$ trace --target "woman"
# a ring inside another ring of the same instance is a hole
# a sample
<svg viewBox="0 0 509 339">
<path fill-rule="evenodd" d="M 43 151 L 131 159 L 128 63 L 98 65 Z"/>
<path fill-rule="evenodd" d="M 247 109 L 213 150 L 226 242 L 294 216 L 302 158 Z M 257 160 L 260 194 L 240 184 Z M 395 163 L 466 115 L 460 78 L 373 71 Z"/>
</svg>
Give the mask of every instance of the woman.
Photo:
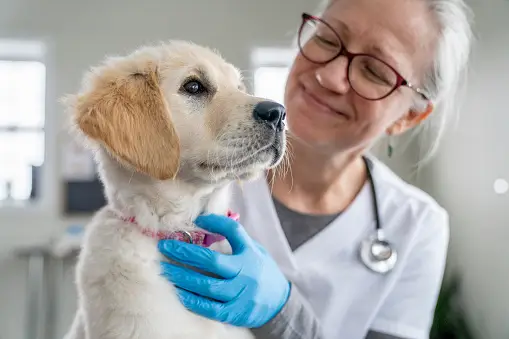
<svg viewBox="0 0 509 339">
<path fill-rule="evenodd" d="M 331 0 L 318 18 L 305 14 L 299 34 L 300 53 L 296 56 L 287 81 L 285 99 L 291 154 L 291 170 L 270 175 L 235 189 L 236 198 L 233 208 L 241 214 L 240 224 L 221 216 L 202 216 L 196 221 L 198 226 L 225 235 L 232 244 L 234 255 L 227 256 L 188 244 L 170 241 L 160 242 L 160 251 L 172 259 L 196 266 L 220 276 L 212 279 L 168 264 L 163 266 L 164 273 L 179 289 L 182 302 L 192 311 L 207 317 L 239 326 L 249 327 L 260 338 L 427 338 L 445 264 L 448 240 L 448 214 L 424 192 L 405 183 L 366 151 L 381 137 L 398 135 L 417 126 L 437 121 L 439 126 L 430 125 L 441 134 L 469 55 L 471 33 L 466 8 L 462 0 Z M 381 265 L 364 255 L 367 265 L 359 258 L 359 246 L 367 239 L 371 239 L 363 253 L 367 254 L 373 244 L 377 217 L 393 252 Z"/>
</svg>

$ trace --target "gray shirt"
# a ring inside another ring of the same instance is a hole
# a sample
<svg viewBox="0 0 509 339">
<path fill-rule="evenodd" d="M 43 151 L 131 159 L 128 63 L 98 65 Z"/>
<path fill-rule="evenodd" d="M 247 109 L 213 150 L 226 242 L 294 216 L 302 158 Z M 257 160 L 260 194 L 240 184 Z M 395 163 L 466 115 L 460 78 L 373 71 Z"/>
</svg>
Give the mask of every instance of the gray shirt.
<svg viewBox="0 0 509 339">
<path fill-rule="evenodd" d="M 263 326 L 259 328 L 252 329 L 252 333 L 259 339 L 320 339 L 324 338 L 321 330 L 319 321 L 315 316 L 310 306 L 295 286 L 292 286 L 290 296 L 287 302 L 280 312 L 273 319 Z M 292 210 L 273 198 L 274 205 L 283 230 L 290 246 L 293 251 L 324 229 L 327 225 L 335 219 L 339 214 L 323 215 L 313 215 L 303 214 Z M 364 339 L 413 339 L 396 337 L 391 335 L 372 331 L 369 331 L 367 335 Z M 361 338 L 346 338 L 349 339 L 363 339 Z"/>
</svg>

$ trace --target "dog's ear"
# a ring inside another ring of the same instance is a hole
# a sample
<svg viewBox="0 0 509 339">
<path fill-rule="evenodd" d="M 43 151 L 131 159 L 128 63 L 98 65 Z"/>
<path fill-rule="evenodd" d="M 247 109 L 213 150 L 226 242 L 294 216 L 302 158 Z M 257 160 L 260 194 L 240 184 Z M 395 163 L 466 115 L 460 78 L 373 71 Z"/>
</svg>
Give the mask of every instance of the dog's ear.
<svg viewBox="0 0 509 339">
<path fill-rule="evenodd" d="M 125 74 L 123 76 L 111 74 L 99 76 L 88 93 L 79 97 L 74 107 L 74 121 L 78 128 L 87 136 L 103 145 L 117 159 L 128 164 L 143 173 L 160 180 L 165 180 L 174 178 L 179 168 L 180 152 L 180 145 L 176 130 L 171 120 L 169 108 L 159 85 L 157 70 L 151 70 L 146 72 Z"/>
</svg>

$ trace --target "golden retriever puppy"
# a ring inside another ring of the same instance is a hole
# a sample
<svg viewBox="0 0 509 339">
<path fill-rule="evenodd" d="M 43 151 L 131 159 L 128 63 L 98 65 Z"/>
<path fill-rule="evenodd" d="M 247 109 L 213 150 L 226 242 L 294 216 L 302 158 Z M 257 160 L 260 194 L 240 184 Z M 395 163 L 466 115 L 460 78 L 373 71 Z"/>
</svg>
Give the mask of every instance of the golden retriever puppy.
<svg viewBox="0 0 509 339">
<path fill-rule="evenodd" d="M 182 41 L 173 41 L 166 44 L 143 47 L 124 57 L 112 57 L 86 74 L 81 91 L 62 100 L 68 109 L 77 134 L 93 149 L 107 198 L 107 206 L 98 211 L 88 226 L 76 270 L 76 281 L 79 305 L 74 321 L 67 335 L 67 339 L 96 339 L 251 338 L 249 330 L 234 327 L 203 318 L 190 312 L 182 306 L 171 283 L 160 275 L 160 261 L 164 260 L 157 248 L 158 239 L 172 237 L 219 249 L 226 242 L 193 226 L 193 220 L 201 213 L 228 213 L 229 199 L 228 187 L 233 181 L 248 180 L 279 164 L 285 152 L 284 108 L 279 104 L 246 94 L 239 71 L 215 52 L 205 47 Z M 228 243 L 221 251 L 229 251 Z"/>
</svg>

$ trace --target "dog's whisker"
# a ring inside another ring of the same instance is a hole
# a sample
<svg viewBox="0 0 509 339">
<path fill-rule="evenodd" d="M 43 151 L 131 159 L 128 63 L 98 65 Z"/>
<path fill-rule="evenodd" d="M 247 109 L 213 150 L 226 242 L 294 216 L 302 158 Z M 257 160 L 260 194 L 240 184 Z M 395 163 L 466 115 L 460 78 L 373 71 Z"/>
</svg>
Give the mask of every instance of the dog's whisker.
<svg viewBox="0 0 509 339">
<path fill-rule="evenodd" d="M 293 189 L 293 181 L 294 183 L 293 176 L 291 163 L 294 155 L 292 148 L 290 143 L 287 144 L 287 149 L 283 158 L 283 162 L 285 163 L 286 170 L 285 168 L 285 173 L 282 173 L 283 176 L 289 175 L 291 180 L 290 191 Z"/>
<path fill-rule="evenodd" d="M 291 191 L 293 187 L 293 175 L 291 169 L 291 163 L 293 154 L 290 143 L 287 143 L 287 148 L 283 157 L 280 164 L 275 168 L 271 172 L 269 180 L 270 188 L 271 193 L 274 187 L 276 177 L 283 178 L 289 175 L 291 181 L 290 190 Z"/>
<path fill-rule="evenodd" d="M 225 140 L 226 142 L 226 149 L 230 150 L 234 149 L 233 150 L 237 149 L 237 145 L 244 139 L 242 138 L 236 137 L 230 134 L 233 134 L 229 131 L 231 130 L 227 130 L 221 134 L 217 139 L 220 140 Z M 226 156 L 225 163 L 229 164 L 229 168 L 233 168 L 234 166 L 235 158 L 236 156 L 236 152 L 229 151 Z M 219 157 L 218 155 L 218 160 L 220 160 Z"/>
<path fill-rule="evenodd" d="M 233 152 L 229 151 L 227 157 L 227 161 L 225 162 L 229 163 L 229 166 L 232 167 L 233 167 Z M 227 149 L 230 150 L 233 143 L 234 146 L 235 142 L 236 141 L 229 139 L 227 143 Z"/>
<path fill-rule="evenodd" d="M 212 156 L 211 151 L 213 150 L 209 149 L 207 151 L 206 162 L 208 163 L 212 163 Z M 214 167 L 210 168 L 210 170 L 213 176 L 214 172 L 214 168 L 212 168 Z"/>
<path fill-rule="evenodd" d="M 211 163 L 215 162 L 215 159 L 213 161 L 213 157 L 214 158 L 218 157 L 213 154 L 211 154 L 211 150 L 209 149 L 207 153 L 207 160 L 210 164 Z M 212 175 L 214 175 L 214 167 L 212 167 L 211 170 Z"/>
<path fill-rule="evenodd" d="M 233 148 L 236 149 L 238 148 L 238 146 L 240 143 L 242 139 L 237 139 L 235 140 L 234 140 L 233 144 Z M 234 165 L 235 156 L 234 158 L 235 153 L 233 151 L 231 154 L 231 165 L 232 169 Z"/>
<path fill-rule="evenodd" d="M 274 182 L 275 172 L 274 174 L 273 170 L 269 170 L 271 171 L 267 171 L 266 178 L 266 180 L 269 184 L 269 190 L 272 194 L 274 186 Z"/>
</svg>

